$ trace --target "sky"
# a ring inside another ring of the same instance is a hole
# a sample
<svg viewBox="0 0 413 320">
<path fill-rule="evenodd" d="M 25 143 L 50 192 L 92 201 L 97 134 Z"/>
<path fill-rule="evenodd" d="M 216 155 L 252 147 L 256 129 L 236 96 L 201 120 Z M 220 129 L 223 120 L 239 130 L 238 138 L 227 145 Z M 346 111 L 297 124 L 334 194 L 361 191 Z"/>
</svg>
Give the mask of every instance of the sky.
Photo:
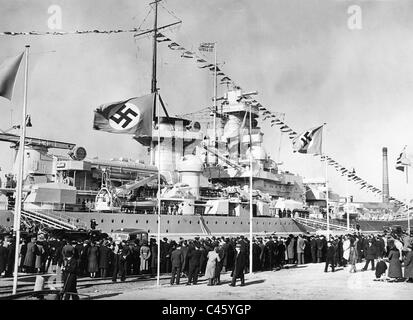
<svg viewBox="0 0 413 320">
<path fill-rule="evenodd" d="M 174 14 L 183 21 L 181 26 L 163 33 L 188 49 L 195 50 L 201 42 L 217 42 L 218 59 L 224 71 L 246 91 L 258 91 L 257 100 L 271 111 L 285 113 L 285 122 L 297 133 L 326 122 L 323 147 L 327 154 L 347 168 L 354 167 L 358 175 L 370 183 L 381 188 L 382 178 L 382 147 L 388 147 L 390 194 L 402 200 L 413 198 L 413 186 L 406 184 L 404 173 L 394 169 L 396 159 L 403 147 L 413 141 L 413 132 L 411 128 L 413 93 L 413 41 L 411 37 L 413 2 L 408 0 L 378 0 L 374 1 L 320 0 L 164 0 L 159 10 L 159 25 L 175 22 Z M 150 93 L 151 65 L 151 38 L 145 37 L 134 39 L 132 32 L 112 35 L 95 34 L 87 35 L 0 37 L 0 61 L 21 52 L 26 44 L 30 44 L 28 109 L 33 125 L 26 133 L 31 136 L 75 143 L 86 148 L 89 157 L 148 159 L 147 151 L 129 136 L 100 132 L 92 130 L 93 110 L 101 104 Z M 149 10 L 149 0 L 12 0 L 0 0 L 0 31 L 48 31 L 49 7 L 56 4 L 62 8 L 62 30 L 125 29 L 136 27 L 151 28 L 152 14 L 143 22 Z M 182 58 L 164 44 L 159 44 L 158 87 L 171 115 L 193 112 L 210 106 L 213 89 L 212 75 L 203 69 L 199 69 L 193 60 Z M 265 147 L 272 157 L 283 162 L 281 168 L 308 178 L 324 178 L 324 165 L 312 156 L 293 153 L 290 141 L 275 128 L 263 124 Z M 20 121 L 23 97 L 23 68 L 18 74 L 12 103 L 0 97 L 0 128 L 4 130 Z M 331 168 L 328 177 L 332 189 L 341 195 L 353 194 L 355 201 L 381 201 L 379 197 L 351 185 Z M 0 166 L 3 174 L 11 169 L 12 153 L 8 143 L 0 143 Z M 353 16 L 348 11 L 353 4 L 361 7 L 361 29 L 350 29 L 348 22 Z M 219 95 L 224 92 L 220 86 Z"/>
</svg>

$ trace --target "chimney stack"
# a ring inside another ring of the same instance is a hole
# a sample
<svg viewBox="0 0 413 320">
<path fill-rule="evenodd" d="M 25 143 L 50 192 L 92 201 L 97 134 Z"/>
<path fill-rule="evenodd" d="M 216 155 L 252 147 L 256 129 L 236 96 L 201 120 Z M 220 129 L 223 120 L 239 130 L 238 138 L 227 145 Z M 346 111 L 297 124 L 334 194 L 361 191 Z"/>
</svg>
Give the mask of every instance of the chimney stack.
<svg viewBox="0 0 413 320">
<path fill-rule="evenodd" d="M 388 169 L 388 165 L 387 148 L 385 147 L 384 146 L 382 150 L 383 156 L 383 203 L 389 203 L 389 186 Z"/>
</svg>

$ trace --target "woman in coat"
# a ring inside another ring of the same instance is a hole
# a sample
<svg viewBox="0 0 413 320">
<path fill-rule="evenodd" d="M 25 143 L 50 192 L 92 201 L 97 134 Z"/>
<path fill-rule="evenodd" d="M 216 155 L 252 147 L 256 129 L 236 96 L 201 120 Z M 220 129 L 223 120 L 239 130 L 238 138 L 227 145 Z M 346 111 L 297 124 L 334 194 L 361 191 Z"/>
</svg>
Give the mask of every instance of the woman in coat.
<svg viewBox="0 0 413 320">
<path fill-rule="evenodd" d="M 146 241 L 144 241 L 144 242 L 140 249 L 140 271 L 146 273 L 148 272 L 149 268 L 149 264 L 151 256 L 151 250 Z"/>
<path fill-rule="evenodd" d="M 27 247 L 24 262 L 25 271 L 31 273 L 32 273 L 35 266 L 36 257 L 37 247 L 35 241 L 36 243 L 36 239 L 34 236 L 31 240 L 31 242 L 27 244 Z"/>
<path fill-rule="evenodd" d="M 43 264 L 43 258 L 45 251 L 45 250 L 42 243 L 40 242 L 36 242 L 37 250 L 36 249 L 35 264 L 35 268 L 38 274 L 39 272 L 40 274 Z"/>
<path fill-rule="evenodd" d="M 395 246 L 391 248 L 391 249 L 388 256 L 389 263 L 388 276 L 390 278 L 394 278 L 398 279 L 403 277 L 402 274 L 402 270 L 399 251 Z"/>
<path fill-rule="evenodd" d="M 214 283 L 213 284 L 213 280 L 215 277 L 215 271 L 217 262 L 220 261 L 219 252 L 219 248 L 216 246 L 213 250 L 208 252 L 208 259 L 206 267 L 205 275 L 208 280 L 208 286 L 212 286 Z"/>
<path fill-rule="evenodd" d="M 406 247 L 407 252 L 404 262 L 404 278 L 406 278 L 408 283 L 409 282 L 412 283 L 413 281 L 413 250 L 412 252 L 413 246 L 411 245 L 410 245 Z"/>
<path fill-rule="evenodd" d="M 96 271 L 97 273 L 99 268 L 98 259 L 99 253 L 99 249 L 95 244 L 94 242 L 91 242 L 91 246 L 87 249 L 87 254 L 88 268 L 87 268 L 91 278 L 95 278 L 96 276 Z"/>
<path fill-rule="evenodd" d="M 355 243 L 354 243 L 350 245 L 348 258 L 348 262 L 350 265 L 351 266 L 349 272 L 357 272 L 356 268 L 356 264 L 358 259 L 358 254 L 357 249 Z"/>
<path fill-rule="evenodd" d="M 289 240 L 287 240 L 287 250 L 288 262 L 289 264 L 293 264 L 294 262 L 294 253 L 295 239 L 291 234 L 289 237 Z"/>
</svg>

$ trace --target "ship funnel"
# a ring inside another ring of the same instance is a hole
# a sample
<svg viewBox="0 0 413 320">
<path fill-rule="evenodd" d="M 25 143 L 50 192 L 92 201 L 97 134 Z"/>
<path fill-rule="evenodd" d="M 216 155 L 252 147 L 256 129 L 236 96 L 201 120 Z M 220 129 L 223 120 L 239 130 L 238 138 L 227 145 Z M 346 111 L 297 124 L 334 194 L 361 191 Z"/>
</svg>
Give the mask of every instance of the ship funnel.
<svg viewBox="0 0 413 320">
<path fill-rule="evenodd" d="M 383 203 L 388 203 L 389 201 L 389 187 L 388 168 L 388 163 L 387 148 L 385 147 L 384 146 L 382 150 L 383 158 Z"/>
</svg>

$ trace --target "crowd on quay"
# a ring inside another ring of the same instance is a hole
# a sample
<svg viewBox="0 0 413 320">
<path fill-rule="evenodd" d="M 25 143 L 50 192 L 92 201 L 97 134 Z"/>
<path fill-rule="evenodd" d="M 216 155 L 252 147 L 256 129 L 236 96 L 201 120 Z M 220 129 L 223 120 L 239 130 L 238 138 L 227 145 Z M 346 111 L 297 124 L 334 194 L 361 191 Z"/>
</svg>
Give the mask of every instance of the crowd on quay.
<svg viewBox="0 0 413 320">
<path fill-rule="evenodd" d="M 349 272 L 357 272 L 356 263 L 365 262 L 361 271 L 367 270 L 369 265 L 375 270 L 377 279 L 385 276 L 386 269 L 388 278 L 413 282 L 413 265 L 412 238 L 408 236 L 400 237 L 396 235 L 375 235 L 353 234 L 326 237 L 322 235 L 299 234 L 301 235 L 254 237 L 252 246 L 253 262 L 253 272 L 262 271 L 277 271 L 289 265 L 315 263 L 325 263 L 325 273 L 330 268 L 334 272 L 337 267 L 348 267 Z M 104 278 L 111 277 L 114 283 L 119 278 L 124 282 L 127 275 L 145 275 L 154 276 L 157 272 L 157 244 L 155 238 L 139 240 L 117 242 L 109 238 L 98 241 L 68 241 L 64 239 L 32 237 L 27 240 L 23 239 L 20 245 L 19 272 L 38 273 L 55 272 L 60 268 L 70 279 L 70 274 L 75 274 L 74 287 L 76 287 L 76 277 Z M 178 241 L 163 238 L 161 242 L 160 255 L 160 273 L 171 274 L 170 285 L 180 284 L 183 277 L 187 278 L 186 285 L 197 285 L 199 277 L 207 278 L 207 285 L 221 285 L 220 276 L 222 272 L 231 271 L 232 280 L 230 285 L 234 286 L 238 278 L 244 286 L 244 273 L 249 272 L 249 238 L 242 236 L 237 237 L 211 237 L 187 239 L 182 238 Z M 4 273 L 4 277 L 11 277 L 13 273 L 15 246 L 13 238 L 0 239 L 0 276 Z M 404 262 L 404 275 L 402 271 L 402 262 Z"/>
</svg>

